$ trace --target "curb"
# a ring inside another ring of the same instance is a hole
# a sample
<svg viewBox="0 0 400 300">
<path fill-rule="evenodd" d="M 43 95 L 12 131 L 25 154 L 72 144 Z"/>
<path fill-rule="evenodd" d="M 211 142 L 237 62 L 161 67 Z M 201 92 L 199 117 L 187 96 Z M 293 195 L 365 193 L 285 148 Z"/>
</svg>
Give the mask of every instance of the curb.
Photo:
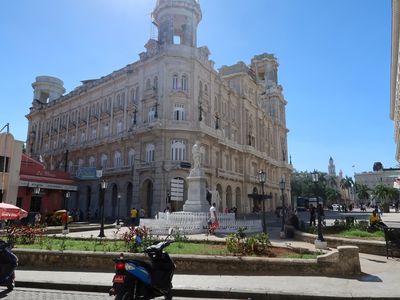
<svg viewBox="0 0 400 300">
<path fill-rule="evenodd" d="M 363 300 L 376 299 L 376 298 L 353 296 L 329 296 L 306 294 L 291 294 L 283 292 L 278 292 L 268 293 L 267 291 L 263 292 L 260 291 L 256 292 L 241 290 L 210 290 L 200 289 L 178 288 L 173 290 L 173 296 L 176 297 L 199 298 L 233 299 L 264 300 L 299 300 L 316 299 L 335 300 L 342 299 Z M 42 282 L 16 281 L 16 288 L 29 288 L 38 289 L 59 290 L 70 291 L 85 292 L 106 293 L 107 295 L 111 286 L 95 285 L 76 284 L 68 283 Z M 398 297 L 382 297 L 379 299 L 394 300 L 398 300 Z"/>
</svg>

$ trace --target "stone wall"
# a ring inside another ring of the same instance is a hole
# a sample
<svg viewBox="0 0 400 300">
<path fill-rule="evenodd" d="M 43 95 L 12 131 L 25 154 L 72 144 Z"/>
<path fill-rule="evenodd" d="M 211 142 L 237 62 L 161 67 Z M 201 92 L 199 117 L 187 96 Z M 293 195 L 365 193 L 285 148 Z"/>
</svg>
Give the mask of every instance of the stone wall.
<svg viewBox="0 0 400 300">
<path fill-rule="evenodd" d="M 329 248 L 337 248 L 340 246 L 348 245 L 349 246 L 355 246 L 359 248 L 359 252 L 369 254 L 384 256 L 386 256 L 386 242 L 384 241 L 371 240 L 351 239 L 336 237 L 328 236 L 323 237 L 327 242 Z M 314 243 L 317 236 L 313 234 L 310 234 L 299 231 L 296 231 L 295 235 L 295 239 L 310 243 Z M 393 249 L 393 256 L 400 257 L 400 249 Z"/>
<path fill-rule="evenodd" d="M 310 276 L 331 275 L 350 276 L 360 274 L 361 270 L 357 247 L 347 246 L 338 248 L 338 250 L 330 253 L 319 256 L 315 259 L 292 259 L 249 257 L 219 256 L 189 255 L 173 255 L 172 257 L 177 267 L 175 273 L 188 274 L 233 275 L 306 275 Z M 26 268 L 31 268 L 47 270 L 95 271 L 112 272 L 114 268 L 113 258 L 118 258 L 120 253 L 106 253 L 75 251 L 52 251 L 40 250 L 14 249 L 14 253 L 19 257 L 19 266 Z M 145 259 L 144 254 L 132 254 L 124 254 L 126 258 L 133 259 Z M 342 265 L 343 261 L 347 262 Z"/>
</svg>

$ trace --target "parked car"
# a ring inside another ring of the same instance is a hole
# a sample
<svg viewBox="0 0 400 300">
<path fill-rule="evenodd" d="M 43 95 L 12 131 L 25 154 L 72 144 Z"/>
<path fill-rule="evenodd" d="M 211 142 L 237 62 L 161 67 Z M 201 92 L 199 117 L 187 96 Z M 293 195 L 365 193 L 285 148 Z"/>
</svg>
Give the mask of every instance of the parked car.
<svg viewBox="0 0 400 300">
<path fill-rule="evenodd" d="M 338 204 L 332 204 L 332 210 L 335 211 L 339 211 L 340 209 L 340 205 Z"/>
<path fill-rule="evenodd" d="M 63 216 L 66 212 L 66 210 L 58 210 L 53 213 L 46 216 L 46 221 L 47 225 L 62 225 L 63 221 L 62 223 Z M 73 217 L 68 213 L 68 223 L 70 223 L 73 221 Z"/>
</svg>

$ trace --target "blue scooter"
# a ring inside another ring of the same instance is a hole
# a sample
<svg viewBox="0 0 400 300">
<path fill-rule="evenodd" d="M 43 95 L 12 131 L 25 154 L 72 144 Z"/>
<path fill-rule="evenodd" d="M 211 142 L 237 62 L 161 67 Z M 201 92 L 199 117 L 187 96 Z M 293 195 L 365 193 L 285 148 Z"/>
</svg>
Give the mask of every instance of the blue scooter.
<svg viewBox="0 0 400 300">
<path fill-rule="evenodd" d="M 172 280 L 175 268 L 175 264 L 167 253 L 162 250 L 174 242 L 168 239 L 172 232 L 171 230 L 170 233 L 165 240 L 156 244 L 150 246 L 143 251 L 150 257 L 150 263 L 139 260 L 133 260 L 125 259 L 121 253 L 121 258 L 114 259 L 116 272 L 113 278 L 113 286 L 109 292 L 110 296 L 114 295 L 116 300 L 134 300 L 141 299 L 145 300 L 157 297 L 164 296 L 165 300 L 172 300 Z"/>
<path fill-rule="evenodd" d="M 15 271 L 17 267 L 18 263 L 18 259 L 16 255 L 11 251 L 11 244 L 0 239 L 0 285 L 7 287 L 7 290 L 12 291 L 15 286 Z"/>
</svg>

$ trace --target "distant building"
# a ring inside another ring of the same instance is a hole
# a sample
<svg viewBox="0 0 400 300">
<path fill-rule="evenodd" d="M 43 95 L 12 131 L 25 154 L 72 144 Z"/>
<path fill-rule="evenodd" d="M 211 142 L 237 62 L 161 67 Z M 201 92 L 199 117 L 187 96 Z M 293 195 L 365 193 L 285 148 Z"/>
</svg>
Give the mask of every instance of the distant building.
<svg viewBox="0 0 400 300">
<path fill-rule="evenodd" d="M 280 205 L 280 194 L 279 183 L 282 178 L 286 180 L 285 199 L 290 199 L 290 176 L 292 168 L 288 161 L 286 114 L 286 103 L 282 87 L 278 82 L 278 61 L 274 55 L 265 53 L 253 57 L 250 64 L 239 62 L 231 66 L 222 66 L 219 71 L 214 69 L 214 62 L 209 58 L 210 52 L 206 46 L 197 47 L 197 27 L 202 18 L 202 11 L 198 0 L 158 0 L 151 17 L 158 30 L 158 40 L 151 39 L 145 44 L 146 51 L 139 54 L 139 60 L 98 79 L 82 81 L 82 85 L 66 95 L 62 80 L 52 77 L 39 75 L 33 84 L 34 98 L 29 114 L 27 153 L 37 159 L 41 156 L 49 170 L 65 169 L 78 178 L 79 191 L 75 200 L 85 214 L 93 214 L 99 208 L 100 180 L 94 177 L 84 179 L 78 175 L 85 169 L 92 168 L 102 171 L 102 178 L 109 183 L 105 195 L 105 216 L 114 220 L 119 207 L 122 215 L 128 216 L 131 207 L 143 208 L 147 216 L 152 216 L 168 207 L 180 211 L 187 196 L 187 178 L 192 160 L 192 147 L 198 140 L 202 148 L 202 161 L 207 179 L 207 187 L 220 200 L 217 204 L 219 211 L 236 206 L 239 212 L 249 212 L 257 210 L 261 207 L 260 197 L 248 196 L 260 193 L 261 187 L 256 175 L 260 169 L 266 171 L 265 193 L 272 194 L 272 199 L 265 202 L 267 209 L 271 210 Z"/>
<path fill-rule="evenodd" d="M 328 167 L 328 176 L 335 177 L 336 177 L 336 174 L 335 165 L 332 157 L 330 157 Z"/>
<path fill-rule="evenodd" d="M 0 134 L 0 202 L 10 203 L 15 205 L 17 200 L 17 196 L 19 181 L 19 175 L 21 156 L 23 148 L 23 142 L 15 140 L 11 133 L 7 133 Z"/>
<path fill-rule="evenodd" d="M 400 177 L 400 169 L 398 168 L 390 168 L 386 169 L 384 168 L 380 170 L 373 172 L 369 172 L 355 173 L 355 183 L 367 185 L 372 191 L 378 184 L 383 184 L 388 186 L 393 187 L 395 182 L 396 178 Z"/>
<path fill-rule="evenodd" d="M 394 133 L 395 142 L 397 146 L 395 156 L 396 160 L 400 162 L 400 71 L 400 60 L 399 62 L 400 54 L 400 0 L 392 0 L 392 43 L 391 66 L 391 71 L 390 94 L 390 117 L 394 122 Z"/>
</svg>

